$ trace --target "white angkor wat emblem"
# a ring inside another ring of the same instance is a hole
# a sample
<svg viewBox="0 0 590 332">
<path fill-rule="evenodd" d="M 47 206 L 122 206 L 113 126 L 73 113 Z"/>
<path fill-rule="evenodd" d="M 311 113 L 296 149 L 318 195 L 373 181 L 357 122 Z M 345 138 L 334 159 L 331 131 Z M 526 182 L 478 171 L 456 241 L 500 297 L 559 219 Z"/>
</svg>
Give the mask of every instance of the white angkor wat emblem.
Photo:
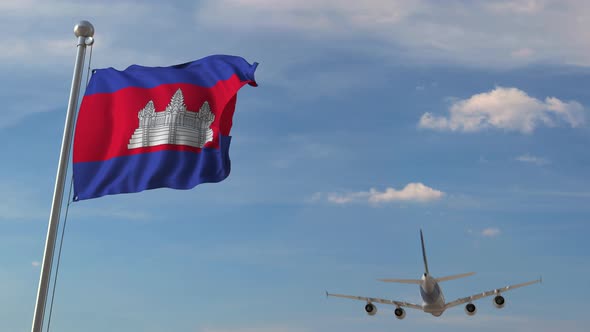
<svg viewBox="0 0 590 332">
<path fill-rule="evenodd" d="M 209 104 L 206 100 L 197 112 L 188 111 L 184 102 L 184 97 L 181 89 L 178 88 L 164 112 L 156 112 L 153 101 L 150 100 L 143 109 L 138 112 L 139 124 L 129 141 L 128 149 L 160 145 L 165 144 L 185 145 L 202 148 L 208 142 L 213 140 L 213 132 L 210 126 L 216 116 L 210 110 Z"/>
</svg>

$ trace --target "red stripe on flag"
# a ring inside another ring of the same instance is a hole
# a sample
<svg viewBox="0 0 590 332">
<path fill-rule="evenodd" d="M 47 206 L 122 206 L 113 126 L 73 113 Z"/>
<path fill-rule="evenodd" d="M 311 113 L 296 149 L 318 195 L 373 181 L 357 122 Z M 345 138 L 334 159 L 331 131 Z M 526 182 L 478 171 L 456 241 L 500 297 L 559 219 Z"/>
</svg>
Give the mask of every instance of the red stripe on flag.
<svg viewBox="0 0 590 332">
<path fill-rule="evenodd" d="M 209 148 L 219 148 L 219 134 L 229 136 L 232 124 L 232 119 L 235 108 L 237 91 L 248 82 L 241 82 L 236 74 L 227 80 L 218 82 L 214 87 L 206 88 L 186 83 L 170 84 L 165 84 L 149 89 L 133 87 L 125 88 L 111 94 L 101 93 L 85 96 L 82 102 L 77 122 L 74 143 L 73 162 L 85 162 L 106 160 L 117 157 L 164 150 L 185 150 L 199 152 L 199 148 L 189 146 L 168 144 L 149 147 L 136 148 L 130 150 L 127 146 L 132 135 L 139 125 L 138 113 L 143 109 L 150 100 L 154 102 L 156 112 L 164 111 L 179 87 L 183 91 L 184 101 L 188 111 L 198 112 L 203 103 L 207 101 L 215 118 L 211 126 L 213 133 L 214 140 L 204 145 Z"/>
</svg>

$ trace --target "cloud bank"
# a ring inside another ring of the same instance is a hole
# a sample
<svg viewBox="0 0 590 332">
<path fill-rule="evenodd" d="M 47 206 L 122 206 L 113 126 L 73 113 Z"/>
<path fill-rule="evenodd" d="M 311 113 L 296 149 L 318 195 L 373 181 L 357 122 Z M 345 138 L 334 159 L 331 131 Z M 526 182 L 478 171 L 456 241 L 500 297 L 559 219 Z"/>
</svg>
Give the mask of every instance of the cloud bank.
<svg viewBox="0 0 590 332">
<path fill-rule="evenodd" d="M 326 201 L 333 204 L 342 205 L 353 203 L 361 203 L 365 202 L 374 205 L 385 203 L 398 202 L 417 202 L 422 203 L 439 200 L 446 194 L 444 192 L 431 188 L 421 183 L 408 183 L 403 189 L 399 190 L 389 187 L 382 192 L 372 187 L 369 191 L 352 192 L 346 193 L 330 193 L 326 194 L 318 193 L 314 194 L 314 200 L 320 200 L 325 197 Z"/>
<path fill-rule="evenodd" d="M 520 0 L 474 1 L 402 0 L 327 0 L 307 1 L 285 0 L 205 0 L 196 12 L 197 22 L 203 22 L 206 26 L 233 30 L 237 27 L 250 33 L 254 31 L 271 31 L 296 34 L 311 39 L 333 38 L 344 39 L 368 37 L 384 44 L 383 52 L 391 52 L 397 48 L 403 50 L 409 61 L 449 62 L 480 66 L 518 66 L 533 63 L 557 63 L 590 66 L 590 45 L 589 41 L 590 21 L 586 19 L 590 14 L 590 3 L 582 0 Z"/>
<path fill-rule="evenodd" d="M 574 127 L 578 127 L 584 124 L 584 107 L 576 101 L 565 102 L 555 97 L 547 97 L 544 101 L 531 97 L 521 90 L 514 88 L 497 87 L 491 91 L 473 95 L 467 99 L 455 101 L 450 107 L 448 116 L 438 116 L 428 112 L 422 115 L 418 124 L 420 128 L 448 131 L 475 132 L 490 128 L 503 129 L 507 131 L 513 131 L 530 134 L 539 126 L 554 127 L 561 123 Z"/>
</svg>

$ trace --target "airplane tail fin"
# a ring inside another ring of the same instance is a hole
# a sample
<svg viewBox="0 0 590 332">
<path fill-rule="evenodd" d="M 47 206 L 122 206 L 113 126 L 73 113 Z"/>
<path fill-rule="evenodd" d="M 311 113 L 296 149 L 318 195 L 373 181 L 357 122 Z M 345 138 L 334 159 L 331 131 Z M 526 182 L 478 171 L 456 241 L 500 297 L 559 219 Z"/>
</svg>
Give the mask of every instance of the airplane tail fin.
<svg viewBox="0 0 590 332">
<path fill-rule="evenodd" d="M 438 278 L 434 279 L 438 282 L 446 281 L 451 280 L 467 277 L 475 274 L 475 272 L 468 272 L 470 273 L 466 273 L 454 275 Z"/>
<path fill-rule="evenodd" d="M 429 275 L 428 265 L 426 255 L 424 241 L 422 230 L 421 228 L 420 231 L 420 235 L 422 250 L 424 264 L 425 270 L 425 274 L 428 275 Z"/>
<path fill-rule="evenodd" d="M 422 284 L 422 280 L 418 279 L 378 279 L 379 281 L 386 282 L 398 283 L 413 284 Z M 425 275 L 429 275 L 428 265 L 426 255 L 424 241 L 422 230 L 421 228 L 420 230 L 420 235 L 422 251 L 424 264 L 425 271 Z"/>
</svg>

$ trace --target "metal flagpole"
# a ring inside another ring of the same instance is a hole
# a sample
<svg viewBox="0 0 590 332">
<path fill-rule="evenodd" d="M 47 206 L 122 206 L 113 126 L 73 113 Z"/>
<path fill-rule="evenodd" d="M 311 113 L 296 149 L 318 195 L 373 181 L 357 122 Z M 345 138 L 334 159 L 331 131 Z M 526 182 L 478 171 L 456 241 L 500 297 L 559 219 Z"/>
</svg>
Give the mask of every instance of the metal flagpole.
<svg viewBox="0 0 590 332">
<path fill-rule="evenodd" d="M 32 332 L 42 332 L 45 309 L 51 274 L 52 263 L 63 198 L 64 187 L 66 180 L 67 167 L 68 163 L 75 115 L 79 97 L 80 86 L 83 69 L 86 47 L 93 44 L 94 29 L 93 25 L 87 21 L 80 21 L 74 28 L 74 33 L 77 38 L 77 53 L 67 111 L 63 136 L 51 209 L 44 253 L 32 327 Z"/>
</svg>

